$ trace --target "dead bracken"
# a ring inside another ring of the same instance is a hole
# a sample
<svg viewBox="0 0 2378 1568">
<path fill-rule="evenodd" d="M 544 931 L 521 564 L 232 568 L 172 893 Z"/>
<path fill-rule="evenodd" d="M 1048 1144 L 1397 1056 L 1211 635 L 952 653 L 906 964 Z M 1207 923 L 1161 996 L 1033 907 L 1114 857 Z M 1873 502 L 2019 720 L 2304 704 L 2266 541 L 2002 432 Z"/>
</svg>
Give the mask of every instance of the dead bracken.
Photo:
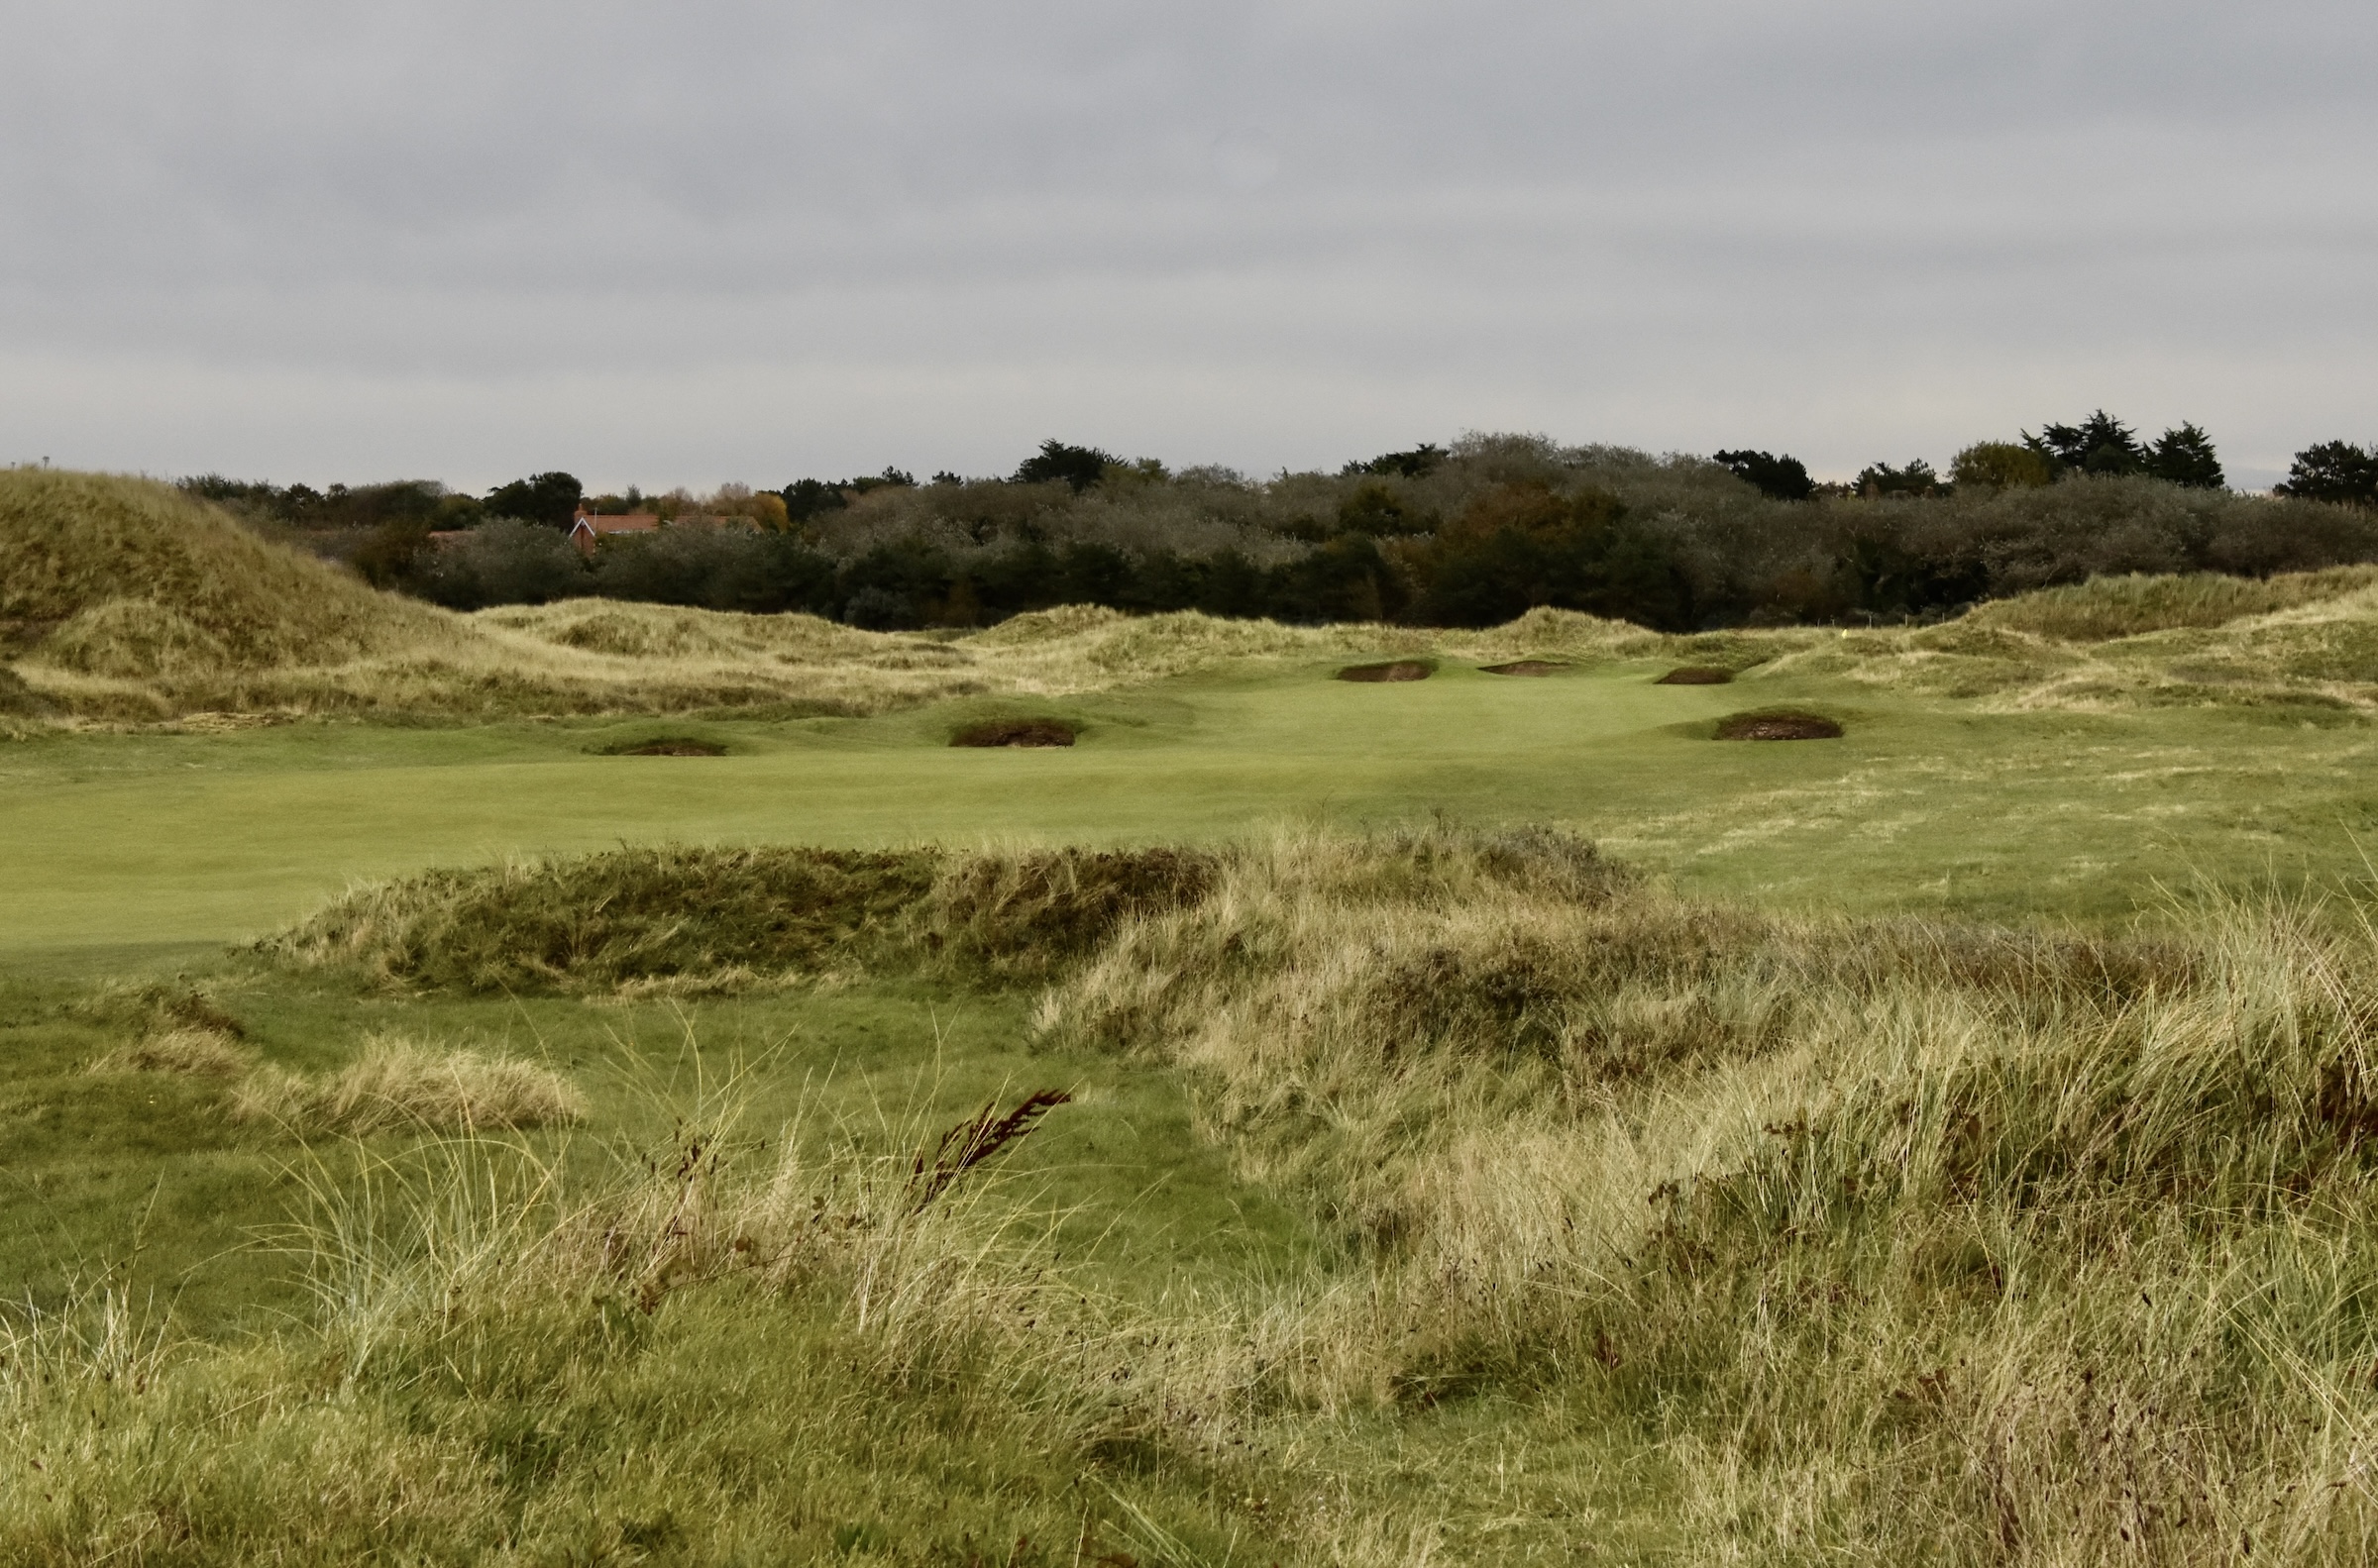
<svg viewBox="0 0 2378 1568">
<path fill-rule="evenodd" d="M 982 721 L 961 729 L 951 736 L 950 745 L 957 747 L 1069 747 L 1075 744 L 1078 731 L 1074 725 L 1064 720 L 1041 717 Z"/>
<path fill-rule="evenodd" d="M 1499 676 L 1526 677 L 1548 677 L 1568 667 L 1566 663 L 1529 659 L 1481 667 L 1481 673 Z"/>
<path fill-rule="evenodd" d="M 1725 668 L 1689 666 L 1674 669 L 1657 679 L 1654 683 L 1672 685 L 1697 685 L 1731 683 L 1733 673 Z"/>
<path fill-rule="evenodd" d="M 1434 665 L 1420 660 L 1402 660 L 1347 667 L 1337 672 L 1335 679 L 1353 682 L 1400 682 L 1427 679 L 1434 674 Z"/>
<path fill-rule="evenodd" d="M 1805 711 L 1775 709 L 1734 714 L 1720 721 L 1714 737 L 1721 740 L 1773 741 L 1826 739 L 1839 738 L 1846 732 L 1839 722 L 1823 715 Z"/>
</svg>

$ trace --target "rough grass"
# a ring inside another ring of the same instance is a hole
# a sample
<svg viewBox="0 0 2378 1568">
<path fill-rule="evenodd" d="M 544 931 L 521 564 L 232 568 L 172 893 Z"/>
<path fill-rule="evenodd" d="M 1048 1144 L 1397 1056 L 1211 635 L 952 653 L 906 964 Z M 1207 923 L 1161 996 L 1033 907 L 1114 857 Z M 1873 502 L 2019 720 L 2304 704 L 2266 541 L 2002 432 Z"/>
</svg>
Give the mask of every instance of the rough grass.
<svg viewBox="0 0 2378 1568">
<path fill-rule="evenodd" d="M 926 855 L 900 876 L 931 918 L 884 919 L 876 962 L 928 969 L 961 948 L 977 983 L 1040 985 L 1035 1029 L 1180 1077 L 1239 1175 L 1306 1209 L 1333 1244 L 1302 1267 L 1255 1272 L 1231 1287 L 1102 1291 L 1051 1245 L 1049 1217 L 970 1151 L 1099 1107 L 1019 1089 L 954 1125 L 748 1128 L 708 1101 L 672 1113 L 673 1135 L 585 1192 L 533 1147 L 466 1139 L 314 1185 L 315 1324 L 234 1352 L 163 1348 L 98 1309 L 77 1327 L 20 1322 L 0 1390 L 45 1485 L 0 1493 L 0 1554 L 37 1563 L 171 1540 L 179 1561 L 327 1560 L 382 1548 L 428 1560 L 487 1551 L 736 1563 L 761 1550 L 905 1561 L 1568 1561 L 1581 1517 L 1613 1560 L 2023 1564 L 2366 1561 L 2377 1542 L 2378 937 L 2346 907 L 2195 901 L 2130 938 L 1769 913 L 1677 897 L 1560 833 L 1436 830 L 1354 839 L 1303 833 L 1199 856 Z M 526 933 L 654 872 L 597 859 L 488 877 L 477 896 L 536 899 Z M 783 864 L 721 857 L 681 865 L 715 904 Z M 375 893 L 389 930 L 450 905 L 450 881 Z M 1557 1488 L 1608 1472 L 1642 1476 L 1641 1519 Z M 282 1468 L 301 1450 L 322 1485 L 295 1489 Z"/>
<path fill-rule="evenodd" d="M 0 1487 L 0 1556 L 12 1563 L 686 1562 L 871 1561 L 912 1563 L 1219 1561 L 1252 1547 L 1276 1557 L 1269 1522 L 1222 1501 L 1198 1473 L 1151 1474 L 1106 1461 L 1114 1401 L 1085 1387 L 1124 1350 L 1087 1299 L 1054 1286 L 1046 1226 L 979 1160 L 920 1201 L 916 1152 L 934 1148 L 933 1129 L 907 1121 L 785 1138 L 760 1159 L 729 1103 L 681 1104 L 673 1139 L 624 1149 L 595 1176 L 574 1182 L 523 1143 L 465 1136 L 375 1164 L 359 1179 L 308 1178 L 311 1201 L 289 1244 L 307 1257 L 319 1310 L 307 1329 L 219 1349 L 181 1342 L 106 1293 L 34 1317 L 0 1315 L 0 1414 L 30 1485 Z"/>
<path fill-rule="evenodd" d="M 1970 617 L 1976 624 L 2026 632 L 2067 642 L 2096 643 L 2161 630 L 2218 627 L 2243 619 L 2361 592 L 2378 585 L 2378 568 L 2351 567 L 2258 578 L 2207 574 L 2156 576 L 2140 575 L 2094 578 L 2080 584 L 2037 591 L 1980 606 Z"/>
<path fill-rule="evenodd" d="M 339 663 L 410 647 L 435 637 L 453 620 L 423 605 L 380 593 L 331 567 L 257 537 L 220 511 L 153 481 L 47 470 L 13 469 L 0 473 L 0 549 L 10 566 L 0 580 L 0 617 L 21 641 L 37 638 L 44 662 L 80 675 L 134 679 Z"/>
<path fill-rule="evenodd" d="M 663 847 L 468 871 L 441 871 L 354 889 L 266 948 L 287 963 L 357 970 L 382 985 L 491 992 L 538 989 L 604 990 L 660 984 L 714 991 L 886 965 L 1004 980 L 1039 975 L 1087 952 L 1125 920 L 1197 900 L 1212 882 L 1214 858 L 1196 851 L 989 850 L 960 855 L 929 848 L 889 852 Z"/>
<path fill-rule="evenodd" d="M 358 1136 L 394 1128 L 470 1131 L 546 1126 L 583 1120 L 587 1103 L 577 1090 L 550 1069 L 520 1060 L 491 1058 L 471 1051 L 431 1048 L 406 1039 L 381 1036 L 368 1040 L 357 1059 L 329 1076 L 306 1076 L 269 1065 L 249 1074 L 235 1087 L 230 1109 L 236 1120 L 265 1122 L 300 1136 L 332 1134 Z"/>
<path fill-rule="evenodd" d="M 158 1073 L 196 1078 L 235 1078 L 247 1073 L 255 1058 L 232 1037 L 212 1029 L 182 1027 L 147 1036 L 109 1051 L 91 1063 L 88 1071 L 98 1074 L 125 1073 Z"/>
<path fill-rule="evenodd" d="M 1529 1387 L 1659 1442 L 1678 1466 L 1675 1497 L 1703 1557 L 1952 1562 L 2359 1561 L 2378 1537 L 2373 1351 L 2372 1018 L 2378 957 L 2369 933 L 2287 908 L 2208 907 L 2185 914 L 2177 941 L 2061 940 L 1930 924 L 1766 919 L 1622 887 L 1580 900 L 1518 881 L 1468 879 L 1459 895 L 1372 880 L 1369 852 L 1295 839 L 1238 863 L 1200 910 L 1139 923 L 1042 1005 L 1047 1030 L 1136 1042 L 1202 1079 L 1212 1124 L 1252 1176 L 1296 1192 L 1361 1242 L 1373 1283 L 1304 1359 L 1303 1397 L 1331 1404 L 1433 1402 Z"/>
</svg>

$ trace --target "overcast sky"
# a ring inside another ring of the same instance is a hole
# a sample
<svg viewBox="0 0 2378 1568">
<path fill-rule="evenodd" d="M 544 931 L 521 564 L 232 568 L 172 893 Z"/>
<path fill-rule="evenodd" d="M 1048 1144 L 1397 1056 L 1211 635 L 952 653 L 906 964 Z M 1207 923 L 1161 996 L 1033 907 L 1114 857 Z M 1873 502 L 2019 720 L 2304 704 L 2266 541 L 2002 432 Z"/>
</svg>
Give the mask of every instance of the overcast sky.
<svg viewBox="0 0 2378 1568">
<path fill-rule="evenodd" d="M 759 483 L 883 469 L 1006 472 L 1043 436 L 1256 472 L 1321 466 L 1479 428 L 1686 451 L 1745 445 L 1797 454 L 1831 476 L 2108 407 L 2151 432 L 2191 417 L 2211 430 L 2238 483 L 2267 483 L 2310 441 L 2378 435 L 2378 9 L 2370 0 L 1781 0 L 1038 3 L 541 0 L 1 0 L 0 461 L 314 481 L 431 475 L 473 488 L 553 467 L 601 484 Z"/>
</svg>

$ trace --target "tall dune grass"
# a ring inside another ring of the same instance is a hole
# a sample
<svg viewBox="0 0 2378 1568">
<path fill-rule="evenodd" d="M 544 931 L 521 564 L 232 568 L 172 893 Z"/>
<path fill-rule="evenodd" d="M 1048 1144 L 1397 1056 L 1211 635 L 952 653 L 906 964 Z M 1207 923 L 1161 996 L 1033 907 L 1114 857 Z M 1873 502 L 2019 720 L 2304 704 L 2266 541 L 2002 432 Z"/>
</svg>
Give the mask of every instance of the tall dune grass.
<svg viewBox="0 0 2378 1568">
<path fill-rule="evenodd" d="M 1339 1325 L 1343 1343 L 1307 1398 L 1436 1400 L 1498 1385 L 1552 1389 L 1669 1446 L 1706 1550 L 1745 1558 L 1985 1562 L 2359 1560 L 2378 1529 L 2373 1135 L 2378 949 L 2365 929 L 2300 907 L 2210 904 L 2186 912 L 2178 939 L 2126 942 L 1751 916 L 1627 888 L 1550 889 L 1535 879 L 1381 877 L 1410 852 L 1290 838 L 1239 861 L 1205 906 L 1138 923 L 1042 1004 L 1042 1027 L 1161 1053 L 1203 1084 L 1207 1118 L 1249 1175 L 1299 1194 L 1363 1251 L 1375 1278 Z"/>
</svg>

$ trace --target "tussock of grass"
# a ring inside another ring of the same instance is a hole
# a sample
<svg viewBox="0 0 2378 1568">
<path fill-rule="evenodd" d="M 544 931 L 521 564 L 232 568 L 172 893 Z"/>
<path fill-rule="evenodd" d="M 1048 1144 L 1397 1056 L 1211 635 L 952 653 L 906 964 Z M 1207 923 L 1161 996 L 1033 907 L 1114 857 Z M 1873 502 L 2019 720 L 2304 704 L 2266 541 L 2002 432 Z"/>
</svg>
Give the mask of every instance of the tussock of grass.
<svg viewBox="0 0 2378 1568">
<path fill-rule="evenodd" d="M 359 1135 L 398 1127 L 457 1130 L 525 1128 L 574 1122 L 585 1116 L 585 1098 L 560 1076 L 537 1064 L 427 1047 L 400 1038 L 377 1037 L 367 1042 L 358 1060 L 330 1075 L 312 1078 L 270 1065 L 255 1071 L 235 1087 L 231 1111 L 238 1120 L 268 1122 L 301 1135 L 336 1134 Z"/>
<path fill-rule="evenodd" d="M 148 1036 L 105 1053 L 89 1066 L 92 1073 L 157 1073 L 199 1078 L 236 1078 L 250 1070 L 254 1058 L 235 1039 L 215 1030 L 183 1027 Z"/>
</svg>

